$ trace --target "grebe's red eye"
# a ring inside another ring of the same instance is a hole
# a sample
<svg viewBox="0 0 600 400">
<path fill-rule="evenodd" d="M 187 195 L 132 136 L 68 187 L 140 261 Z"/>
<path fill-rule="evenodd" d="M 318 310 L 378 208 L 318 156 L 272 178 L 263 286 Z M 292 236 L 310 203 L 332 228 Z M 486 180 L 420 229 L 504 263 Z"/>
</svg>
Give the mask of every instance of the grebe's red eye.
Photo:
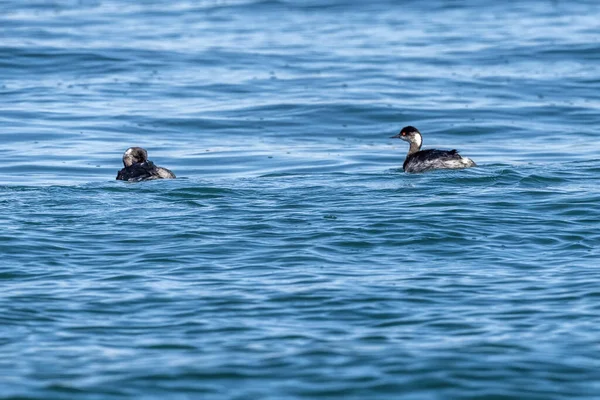
<svg viewBox="0 0 600 400">
<path fill-rule="evenodd" d="M 401 132 L 402 136 L 406 136 L 406 132 L 402 131 L 404 132 Z"/>
</svg>

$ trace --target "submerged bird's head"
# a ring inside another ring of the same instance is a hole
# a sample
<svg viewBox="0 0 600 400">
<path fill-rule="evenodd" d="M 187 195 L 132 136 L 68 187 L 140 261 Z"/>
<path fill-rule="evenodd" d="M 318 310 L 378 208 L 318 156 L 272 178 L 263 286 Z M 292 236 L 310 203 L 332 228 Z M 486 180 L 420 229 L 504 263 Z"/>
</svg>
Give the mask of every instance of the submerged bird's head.
<svg viewBox="0 0 600 400">
<path fill-rule="evenodd" d="M 146 150 L 140 147 L 132 147 L 127 149 L 123 155 L 123 163 L 126 168 L 136 163 L 141 163 L 147 161 L 148 157 Z"/>
<path fill-rule="evenodd" d="M 422 144 L 422 136 L 418 129 L 412 126 L 406 126 L 396 135 L 390 138 L 398 138 L 408 142 L 415 145 L 420 148 Z"/>
</svg>

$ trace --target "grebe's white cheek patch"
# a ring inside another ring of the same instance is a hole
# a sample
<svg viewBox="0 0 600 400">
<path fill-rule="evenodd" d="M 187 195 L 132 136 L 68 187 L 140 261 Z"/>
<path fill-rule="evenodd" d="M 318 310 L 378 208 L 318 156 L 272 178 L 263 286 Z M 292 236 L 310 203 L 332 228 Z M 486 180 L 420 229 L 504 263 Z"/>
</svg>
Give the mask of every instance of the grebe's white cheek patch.
<svg viewBox="0 0 600 400">
<path fill-rule="evenodd" d="M 414 139 L 415 139 L 415 143 L 420 147 L 422 144 L 422 136 L 419 134 L 415 134 Z"/>
<path fill-rule="evenodd" d="M 130 148 L 126 150 L 125 155 L 131 155 L 133 153 L 133 149 Z"/>
</svg>

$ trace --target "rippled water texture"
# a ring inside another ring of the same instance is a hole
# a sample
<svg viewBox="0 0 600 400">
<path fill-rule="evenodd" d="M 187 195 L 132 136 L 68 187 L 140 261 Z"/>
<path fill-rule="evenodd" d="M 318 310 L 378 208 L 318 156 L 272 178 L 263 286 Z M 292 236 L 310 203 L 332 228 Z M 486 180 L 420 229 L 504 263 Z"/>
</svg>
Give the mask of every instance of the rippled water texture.
<svg viewBox="0 0 600 400">
<path fill-rule="evenodd" d="M 597 399 L 600 395 L 600 191 L 597 184 L 600 171 L 600 6 L 595 2 L 493 2 L 211 1 L 62 1 L 0 1 L 0 227 L 0 399 L 230 398 L 235 399 Z M 388 138 L 410 123 L 422 130 L 425 148 L 456 148 L 479 164 L 474 169 L 404 175 L 401 168 L 408 144 Z M 177 180 L 126 183 L 114 180 L 125 148 L 135 145 L 147 148 L 153 161 L 176 172 Z"/>
</svg>

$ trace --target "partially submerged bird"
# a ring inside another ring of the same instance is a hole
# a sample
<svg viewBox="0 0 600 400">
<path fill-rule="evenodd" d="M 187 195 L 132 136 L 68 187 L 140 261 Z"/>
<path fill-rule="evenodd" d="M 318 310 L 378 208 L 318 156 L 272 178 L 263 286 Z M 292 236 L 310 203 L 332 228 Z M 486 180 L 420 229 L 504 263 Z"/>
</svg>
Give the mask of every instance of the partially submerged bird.
<svg viewBox="0 0 600 400">
<path fill-rule="evenodd" d="M 410 173 L 417 173 L 437 169 L 454 169 L 467 168 L 476 166 L 475 162 L 458 154 L 457 150 L 440 150 L 434 149 L 420 150 L 423 142 L 421 133 L 414 126 L 406 126 L 396 135 L 391 137 L 401 139 L 410 143 L 409 150 L 403 165 L 404 171 Z"/>
<path fill-rule="evenodd" d="M 132 181 L 136 182 L 139 181 L 157 179 L 174 179 L 175 175 L 168 169 L 157 166 L 151 161 L 148 160 L 147 151 L 140 147 L 131 147 L 124 152 L 122 160 L 123 160 L 124 168 L 119 171 L 116 178 L 117 180 Z"/>
</svg>

